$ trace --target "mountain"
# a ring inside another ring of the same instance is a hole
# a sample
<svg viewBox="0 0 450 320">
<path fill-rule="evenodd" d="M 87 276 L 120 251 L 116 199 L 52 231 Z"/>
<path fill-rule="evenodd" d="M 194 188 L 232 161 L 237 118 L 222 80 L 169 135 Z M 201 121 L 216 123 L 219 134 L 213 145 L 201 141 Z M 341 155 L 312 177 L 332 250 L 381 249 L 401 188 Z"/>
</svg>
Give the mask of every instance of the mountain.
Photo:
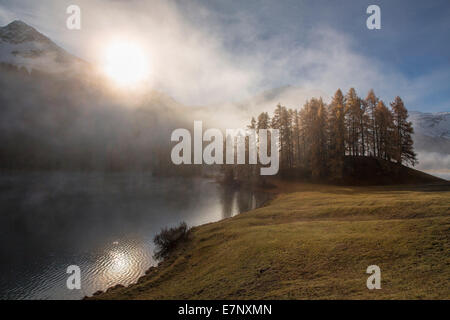
<svg viewBox="0 0 450 320">
<path fill-rule="evenodd" d="M 170 154 L 170 136 L 172 131 L 177 128 L 191 127 L 193 122 L 185 107 L 163 93 L 157 92 L 150 88 L 144 92 L 118 90 L 113 86 L 109 86 L 107 79 L 93 71 L 94 67 L 62 49 L 47 37 L 28 25 L 20 21 L 15 21 L 0 29 L 0 170 L 44 170 L 64 170 L 152 170 L 157 166 L 160 171 L 171 172 L 173 166 L 164 157 Z"/>
<path fill-rule="evenodd" d="M 413 124 L 415 133 L 414 136 L 415 149 L 420 152 L 432 152 L 450 155 L 450 112 L 430 113 L 424 113 L 415 111 L 411 111 L 409 119 Z"/>
<path fill-rule="evenodd" d="M 425 113 L 414 111 L 410 113 L 409 121 L 413 122 L 416 133 L 430 137 L 439 138 L 450 139 L 450 112 L 429 113 Z"/>
<path fill-rule="evenodd" d="M 103 78 L 78 76 L 80 71 L 92 69 L 90 65 L 61 48 L 50 39 L 22 21 L 15 21 L 0 29 L 0 129 L 0 167 L 52 167 L 75 162 L 72 166 L 95 167 L 110 155 L 112 149 L 121 150 L 132 146 L 137 163 L 145 152 L 147 159 L 154 158 L 148 147 L 149 143 L 154 146 L 159 145 L 170 136 L 170 128 L 191 127 L 194 119 L 202 119 L 211 127 L 237 128 L 247 125 L 250 118 L 264 111 L 272 112 L 278 103 L 291 107 L 299 108 L 308 98 L 322 96 L 327 100 L 325 93 L 297 87 L 287 86 L 269 90 L 239 103 L 230 103 L 219 108 L 227 112 L 217 112 L 217 108 L 205 107 L 187 108 L 162 93 L 151 91 L 140 97 L 128 95 L 110 90 Z M 450 113 L 429 113 L 411 112 L 411 118 L 416 132 L 414 136 L 415 148 L 419 156 L 419 169 L 424 170 L 438 170 L 447 172 L 450 167 Z M 22 67 L 40 72 L 26 72 L 17 69 Z M 66 77 L 67 73 L 76 77 Z M 125 166 L 131 161 L 125 161 Z"/>
<path fill-rule="evenodd" d="M 0 28 L 0 63 L 4 63 L 25 68 L 30 72 L 32 69 L 41 71 L 58 73 L 63 72 L 77 72 L 81 71 L 89 65 L 86 62 L 70 54 L 60 47 L 47 37 L 22 21 L 16 20 L 5 26 Z"/>
<path fill-rule="evenodd" d="M 425 113 L 413 111 L 410 114 L 409 120 L 413 123 L 413 127 L 415 132 L 413 137 L 415 150 L 417 153 L 419 162 L 417 168 L 445 179 L 450 179 L 450 112 L 430 113 Z"/>
</svg>

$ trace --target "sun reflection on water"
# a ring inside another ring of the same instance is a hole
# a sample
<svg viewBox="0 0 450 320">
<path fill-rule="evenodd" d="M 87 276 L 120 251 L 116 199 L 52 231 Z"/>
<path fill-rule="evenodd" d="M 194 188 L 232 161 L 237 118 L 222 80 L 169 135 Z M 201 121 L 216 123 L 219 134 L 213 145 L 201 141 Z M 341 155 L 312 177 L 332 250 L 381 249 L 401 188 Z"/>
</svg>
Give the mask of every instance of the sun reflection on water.
<svg viewBox="0 0 450 320">
<path fill-rule="evenodd" d="M 118 243 L 114 242 L 113 245 L 107 248 L 104 255 L 97 262 L 93 272 L 96 274 L 95 279 L 95 287 L 101 290 L 104 290 L 110 287 L 118 284 L 127 285 L 136 281 L 151 265 L 151 261 L 149 261 L 149 255 L 150 251 L 148 247 L 144 245 L 131 242 L 125 243 Z"/>
<path fill-rule="evenodd" d="M 114 274 L 122 274 L 127 271 L 127 270 L 133 266 L 129 258 L 124 252 L 116 251 L 110 252 L 110 255 L 111 262 L 108 269 L 108 272 Z"/>
</svg>

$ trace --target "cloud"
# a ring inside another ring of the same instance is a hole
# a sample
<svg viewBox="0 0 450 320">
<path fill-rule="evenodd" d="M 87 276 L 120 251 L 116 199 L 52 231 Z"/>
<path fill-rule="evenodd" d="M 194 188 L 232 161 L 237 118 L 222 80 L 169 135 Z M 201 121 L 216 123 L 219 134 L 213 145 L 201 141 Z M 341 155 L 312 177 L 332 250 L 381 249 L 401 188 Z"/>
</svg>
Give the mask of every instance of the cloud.
<svg viewBox="0 0 450 320">
<path fill-rule="evenodd" d="M 350 36 L 318 23 L 315 29 L 294 30 L 284 29 L 282 33 L 272 25 L 266 26 L 264 20 L 256 13 L 235 10 L 229 15 L 197 1 L 186 2 L 161 0 L 145 1 L 118 1 L 80 0 L 76 2 L 82 9 L 82 30 L 78 32 L 65 30 L 66 8 L 72 2 L 44 0 L 37 5 L 34 1 L 16 0 L 18 4 L 11 8 L 24 8 L 29 4 L 29 13 L 20 11 L 19 15 L 33 17 L 31 22 L 44 31 L 70 51 L 98 65 L 102 65 L 103 53 L 108 43 L 117 39 L 136 41 L 144 46 L 152 64 L 153 86 L 169 94 L 184 104 L 195 105 L 223 105 L 229 102 L 243 101 L 264 90 L 289 84 L 307 91 L 321 91 L 331 96 L 338 87 L 345 91 L 354 86 L 362 97 L 373 87 L 376 93 L 388 102 L 398 95 L 403 97 L 407 105 L 418 105 L 423 91 L 432 90 L 435 83 L 444 83 L 449 76 L 440 70 L 414 79 L 410 79 L 386 66 L 383 61 L 363 55 L 357 47 L 362 45 Z M 303 104 L 305 95 L 301 93 L 296 104 L 288 107 L 297 107 Z M 285 104 L 294 102 L 296 97 L 290 92 Z M 3 9 L 3 16 L 16 14 Z"/>
<path fill-rule="evenodd" d="M 418 151 L 417 155 L 419 162 L 417 169 L 424 171 L 428 173 L 450 181 L 450 154 L 446 154 L 433 152 L 428 152 Z"/>
<path fill-rule="evenodd" d="M 14 16 L 10 11 L 5 9 L 5 8 L 0 7 L 0 24 L 5 24 L 13 20 L 14 20 L 15 17 Z"/>
<path fill-rule="evenodd" d="M 446 171 L 450 171 L 450 154 L 445 154 L 433 152 L 418 152 L 419 165 L 417 166 L 422 170 L 427 170 Z"/>
</svg>

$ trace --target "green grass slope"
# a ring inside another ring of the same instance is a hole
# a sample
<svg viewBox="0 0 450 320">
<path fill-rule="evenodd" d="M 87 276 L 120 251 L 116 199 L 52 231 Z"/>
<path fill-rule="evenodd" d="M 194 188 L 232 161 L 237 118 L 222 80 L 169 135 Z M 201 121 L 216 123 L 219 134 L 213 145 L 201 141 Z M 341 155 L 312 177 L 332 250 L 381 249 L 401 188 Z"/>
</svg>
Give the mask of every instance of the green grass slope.
<svg viewBox="0 0 450 320">
<path fill-rule="evenodd" d="M 142 277 L 137 284 L 124 288 L 111 289 L 93 298 L 98 299 L 450 299 L 450 185 L 407 186 L 397 187 L 338 187 L 285 183 L 278 188 L 279 195 L 265 207 L 222 221 L 194 228 L 188 241 L 157 268 L 151 268 L 146 276 Z M 381 268 L 381 290 L 368 290 L 366 286 L 366 268 L 374 264 Z"/>
</svg>

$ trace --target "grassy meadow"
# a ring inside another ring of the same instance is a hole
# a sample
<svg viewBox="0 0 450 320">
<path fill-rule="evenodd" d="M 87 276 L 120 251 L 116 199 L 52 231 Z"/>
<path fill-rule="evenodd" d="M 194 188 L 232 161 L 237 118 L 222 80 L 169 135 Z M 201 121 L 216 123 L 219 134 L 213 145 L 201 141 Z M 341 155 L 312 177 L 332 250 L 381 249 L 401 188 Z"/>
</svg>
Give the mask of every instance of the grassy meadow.
<svg viewBox="0 0 450 320">
<path fill-rule="evenodd" d="M 173 254 L 156 268 L 152 268 L 134 285 L 124 288 L 111 289 L 93 298 L 100 299 L 450 299 L 450 185 L 445 183 L 419 186 L 365 187 L 346 187 L 291 183 L 276 183 L 275 198 L 264 207 L 222 221 L 193 228 L 187 242 L 179 246 Z M 366 285 L 368 265 L 378 265 L 381 269 L 381 290 L 368 290 Z"/>
</svg>

